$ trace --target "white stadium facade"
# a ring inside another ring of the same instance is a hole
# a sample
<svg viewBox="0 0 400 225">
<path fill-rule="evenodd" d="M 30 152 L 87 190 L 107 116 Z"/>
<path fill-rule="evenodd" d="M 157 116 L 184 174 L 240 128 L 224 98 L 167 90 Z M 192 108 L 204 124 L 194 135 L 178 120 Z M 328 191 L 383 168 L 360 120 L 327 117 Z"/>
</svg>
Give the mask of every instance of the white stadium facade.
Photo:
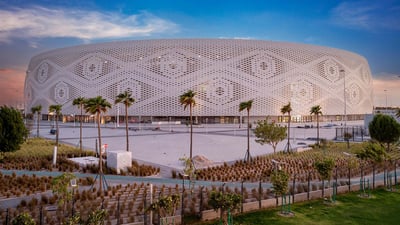
<svg viewBox="0 0 400 225">
<path fill-rule="evenodd" d="M 134 120 L 177 120 L 185 118 L 188 114 L 179 103 L 179 96 L 190 89 L 196 93 L 196 105 L 193 110 L 193 114 L 199 122 L 220 123 L 236 123 L 239 118 L 247 116 L 246 112 L 239 112 L 239 103 L 253 99 L 253 104 L 250 113 L 254 120 L 271 116 L 281 121 L 284 119 L 280 109 L 290 101 L 292 108 L 292 121 L 303 122 L 311 121 L 310 108 L 320 104 L 325 120 L 341 121 L 344 115 L 350 120 L 362 118 L 364 114 L 371 113 L 373 108 L 372 87 L 372 79 L 367 59 L 357 54 L 343 50 L 312 45 L 255 40 L 195 39 L 166 39 L 162 40 L 141 40 L 103 43 L 77 46 L 53 50 L 35 56 L 31 59 L 27 72 L 25 83 L 25 107 L 28 111 L 33 106 L 42 105 L 42 115 L 46 117 L 48 105 L 61 104 L 63 115 L 77 115 L 81 111 L 71 103 L 77 97 L 91 98 L 101 96 L 113 104 L 117 95 L 128 89 L 136 101 L 129 109 L 129 116 Z M 112 107 L 107 113 L 108 120 L 113 120 L 124 112 L 124 106 L 120 104 Z"/>
</svg>

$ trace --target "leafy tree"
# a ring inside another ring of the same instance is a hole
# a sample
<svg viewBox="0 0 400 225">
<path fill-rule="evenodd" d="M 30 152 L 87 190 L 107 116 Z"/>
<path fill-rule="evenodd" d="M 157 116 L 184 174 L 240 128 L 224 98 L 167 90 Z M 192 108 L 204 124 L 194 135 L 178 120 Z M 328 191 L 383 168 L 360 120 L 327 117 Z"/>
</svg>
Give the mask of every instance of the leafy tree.
<svg viewBox="0 0 400 225">
<path fill-rule="evenodd" d="M 103 178 L 102 159 L 102 152 L 101 148 L 102 144 L 101 139 L 101 127 L 100 129 L 101 121 L 101 113 L 103 113 L 107 112 L 110 107 L 111 109 L 111 104 L 105 99 L 100 96 L 99 96 L 92 98 L 88 99 L 85 103 L 85 108 L 86 112 L 91 114 L 96 115 L 97 126 L 98 128 L 99 150 L 99 174 L 100 172 L 99 180 L 100 184 L 99 187 L 99 191 L 102 192 L 102 187 L 103 183 L 102 176 Z"/>
<path fill-rule="evenodd" d="M 64 211 L 65 211 L 67 203 L 72 199 L 72 193 L 69 189 L 71 181 L 71 180 L 76 179 L 75 175 L 71 173 L 63 173 L 63 174 L 56 177 L 52 180 L 52 187 L 51 187 L 54 194 L 57 194 L 58 198 L 58 202 L 59 206 L 62 206 L 63 210 Z"/>
<path fill-rule="evenodd" d="M 190 90 L 179 96 L 179 100 L 181 104 L 182 105 L 184 106 L 184 110 L 186 110 L 187 106 L 189 106 L 190 118 L 190 156 L 191 166 L 193 166 L 192 151 L 192 145 L 193 127 L 193 123 L 192 112 L 193 108 L 196 104 L 195 98 L 196 93 L 191 90 Z"/>
<path fill-rule="evenodd" d="M 252 107 L 253 100 L 248 100 L 250 101 L 242 102 L 239 105 L 239 112 L 240 112 L 246 109 L 247 113 L 247 148 L 246 157 L 248 158 L 244 159 L 248 162 L 250 161 L 250 126 L 250 111 Z"/>
<path fill-rule="evenodd" d="M 50 105 L 49 107 L 49 111 L 50 113 L 54 113 L 55 114 L 56 128 L 56 145 L 58 148 L 59 138 L 59 128 L 58 124 L 59 116 L 61 115 L 62 105 L 58 105 L 60 104 L 56 105 Z"/>
<path fill-rule="evenodd" d="M 178 194 L 172 194 L 174 195 L 170 195 L 163 197 L 161 197 L 156 201 L 151 204 L 147 210 L 155 211 L 159 212 L 158 213 L 161 217 L 174 216 L 179 203 L 180 198 Z"/>
<path fill-rule="evenodd" d="M 131 92 L 127 91 L 125 91 L 116 96 L 115 104 L 122 103 L 124 104 L 125 108 L 125 120 L 126 138 L 126 151 L 130 152 L 129 151 L 129 145 L 128 126 L 128 107 L 130 107 L 135 101 L 135 99 L 131 97 Z"/>
<path fill-rule="evenodd" d="M 375 166 L 385 161 L 388 156 L 383 146 L 375 142 L 371 141 L 370 142 L 364 143 L 363 144 L 363 148 L 356 153 L 357 158 L 358 158 L 362 160 L 371 160 L 373 165 L 373 186 L 375 183 Z"/>
<path fill-rule="evenodd" d="M 209 198 L 208 203 L 216 212 L 219 208 L 221 210 L 220 213 L 220 219 L 222 219 L 223 223 L 224 224 L 228 224 L 227 216 L 226 211 L 231 211 L 238 208 L 242 200 L 241 196 L 237 194 L 233 193 L 226 193 L 214 191 L 212 191 Z"/>
<path fill-rule="evenodd" d="M 33 115 L 36 114 L 37 114 L 37 137 L 39 137 L 40 121 L 40 116 L 42 108 L 42 106 L 40 105 L 38 105 L 33 107 L 32 106 L 31 111 Z"/>
<path fill-rule="evenodd" d="M 257 139 L 255 140 L 256 142 L 262 144 L 260 145 L 268 144 L 272 146 L 274 150 L 274 154 L 276 151 L 277 144 L 286 138 L 286 127 L 282 127 L 276 124 L 274 123 L 276 122 L 269 123 L 267 118 L 266 120 L 259 121 L 257 122 L 257 126 L 254 131 L 255 135 Z"/>
<path fill-rule="evenodd" d="M 383 145 L 386 145 L 386 148 L 389 153 L 390 150 L 390 146 L 392 143 L 396 143 L 399 139 L 400 135 L 400 125 L 393 117 L 386 115 L 380 114 L 376 114 L 373 119 L 369 125 L 369 131 L 371 138 L 377 141 Z"/>
<path fill-rule="evenodd" d="M 324 196 L 324 190 L 325 188 L 324 181 L 327 180 L 330 182 L 332 176 L 334 165 L 335 167 L 335 162 L 333 159 L 329 158 L 325 158 L 321 160 L 317 160 L 314 164 L 315 169 L 317 170 L 319 174 L 322 181 L 322 196 Z"/>
<path fill-rule="evenodd" d="M 89 214 L 89 216 L 86 222 L 82 223 L 85 225 L 100 225 L 104 224 L 104 221 L 107 215 L 107 211 L 104 209 L 98 209 Z"/>
<path fill-rule="evenodd" d="M 80 135 L 79 144 L 81 152 L 83 150 L 82 141 L 82 132 L 83 110 L 86 99 L 83 97 L 79 97 L 75 99 L 74 98 L 72 105 L 77 105 L 80 110 Z"/>
<path fill-rule="evenodd" d="M 12 220 L 12 225 L 34 225 L 36 224 L 32 217 L 27 213 L 23 213 L 21 214 L 20 214 L 15 218 Z"/>
<path fill-rule="evenodd" d="M 275 170 L 271 175 L 271 181 L 274 191 L 274 192 L 277 197 L 285 194 L 288 192 L 288 188 L 289 176 L 285 171 L 281 170 Z"/>
<path fill-rule="evenodd" d="M 317 106 L 313 106 L 310 110 L 310 114 L 313 115 L 317 116 L 316 117 L 317 123 L 317 145 L 319 145 L 319 115 L 322 115 L 321 106 L 319 105 L 315 105 Z"/>
<path fill-rule="evenodd" d="M 0 152 L 11 152 L 20 149 L 20 146 L 25 140 L 28 137 L 29 133 L 28 129 L 25 127 L 21 113 L 17 110 L 13 108 L 10 108 L 6 106 L 1 106 L 0 109 Z"/>
<path fill-rule="evenodd" d="M 291 103 L 289 102 L 288 104 L 283 106 L 281 109 L 281 112 L 284 116 L 287 112 L 288 116 L 288 129 L 287 134 L 288 132 L 287 137 L 287 147 L 286 151 L 289 153 L 291 151 L 290 142 L 290 130 L 291 114 L 292 109 L 291 107 Z"/>
</svg>

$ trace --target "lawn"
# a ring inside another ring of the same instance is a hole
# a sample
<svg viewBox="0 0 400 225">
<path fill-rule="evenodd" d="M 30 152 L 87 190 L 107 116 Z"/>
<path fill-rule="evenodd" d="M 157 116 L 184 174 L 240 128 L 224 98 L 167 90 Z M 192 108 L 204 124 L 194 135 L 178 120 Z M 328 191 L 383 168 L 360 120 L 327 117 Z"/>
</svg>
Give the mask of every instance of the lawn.
<svg viewBox="0 0 400 225">
<path fill-rule="evenodd" d="M 359 197 L 357 192 L 338 196 L 336 203 L 331 204 L 327 204 L 320 200 L 306 202 L 293 205 L 291 208 L 295 215 L 292 217 L 284 217 L 279 215 L 280 208 L 269 209 L 241 215 L 234 216 L 234 224 L 249 225 L 275 224 L 278 225 L 297 225 L 301 224 L 314 225 L 330 225 L 334 224 L 347 225 L 353 224 L 372 225 L 391 225 L 400 224 L 400 191 L 391 192 L 381 189 L 372 192 L 371 198 L 363 198 Z M 220 224 L 215 222 L 213 223 L 199 223 L 204 225 L 209 224 Z"/>
</svg>

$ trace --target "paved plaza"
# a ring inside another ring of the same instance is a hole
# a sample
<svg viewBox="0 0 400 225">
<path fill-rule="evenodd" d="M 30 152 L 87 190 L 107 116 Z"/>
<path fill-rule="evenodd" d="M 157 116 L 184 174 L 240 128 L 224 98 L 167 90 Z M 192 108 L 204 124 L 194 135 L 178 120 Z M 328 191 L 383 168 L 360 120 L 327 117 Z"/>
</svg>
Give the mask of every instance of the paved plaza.
<svg viewBox="0 0 400 225">
<path fill-rule="evenodd" d="M 185 157 L 189 157 L 189 128 L 185 125 L 156 124 L 154 123 L 139 124 L 131 123 L 129 133 L 130 150 L 132 153 L 132 158 L 141 162 L 163 166 L 182 170 L 183 166 L 179 158 Z M 207 159 L 212 163 L 217 164 L 239 160 L 244 158 L 247 146 L 247 129 L 242 125 L 240 129 L 238 124 L 204 124 L 202 125 L 194 126 L 193 143 L 193 156 L 201 156 Z M 107 144 L 107 151 L 125 151 L 126 145 L 125 128 L 123 123 L 118 128 L 113 124 L 101 124 L 102 144 Z M 297 128 L 303 124 L 296 124 L 291 129 L 291 145 L 293 148 L 302 147 L 306 144 L 314 144 L 317 131 L 314 124 L 314 128 Z M 59 137 L 61 142 L 77 146 L 79 142 L 79 122 L 74 123 L 61 123 Z M 95 124 L 84 124 L 83 133 L 83 148 L 95 150 L 97 135 L 97 129 Z M 250 152 L 252 157 L 272 153 L 274 149 L 269 145 L 262 145 L 255 142 L 254 134 L 251 131 L 250 144 Z M 321 123 L 320 133 L 320 137 L 330 140 L 335 138 L 335 126 L 326 126 L 327 124 Z M 50 139 L 55 139 L 55 135 L 50 134 L 50 121 L 42 121 L 40 133 L 41 136 Z M 285 140 L 278 144 L 277 151 L 284 149 L 286 144 Z M 348 123 L 355 125 L 361 125 L 362 121 Z M 32 129 L 32 135 L 36 134 L 36 129 Z"/>
</svg>

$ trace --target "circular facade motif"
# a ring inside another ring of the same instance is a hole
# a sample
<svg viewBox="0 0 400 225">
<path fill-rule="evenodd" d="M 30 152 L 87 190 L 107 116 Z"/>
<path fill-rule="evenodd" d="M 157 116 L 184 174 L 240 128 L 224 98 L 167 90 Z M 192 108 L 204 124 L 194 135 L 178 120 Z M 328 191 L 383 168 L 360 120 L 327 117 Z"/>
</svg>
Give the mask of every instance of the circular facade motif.
<svg viewBox="0 0 400 225">
<path fill-rule="evenodd" d="M 273 76 L 274 75 L 276 70 L 274 61 L 270 56 L 266 55 L 260 55 L 262 56 L 257 56 L 253 59 L 252 64 L 252 70 L 254 74 L 259 74 L 264 76 L 264 78 L 268 78 Z"/>
<path fill-rule="evenodd" d="M 307 81 L 303 80 L 302 80 L 291 84 L 292 99 L 291 99 L 293 104 L 296 105 L 305 105 L 311 103 L 313 100 L 313 87 L 311 83 Z"/>
<path fill-rule="evenodd" d="M 348 99 L 351 104 L 358 104 L 360 102 L 361 98 L 361 89 L 358 85 L 353 83 L 354 84 L 351 84 L 347 91 L 347 95 Z"/>
<path fill-rule="evenodd" d="M 228 81 L 226 80 L 218 79 L 212 82 L 207 89 L 207 96 L 210 101 L 216 104 L 224 104 L 231 100 L 231 99 L 233 95 L 233 88 L 232 84 Z"/>
<path fill-rule="evenodd" d="M 326 61 L 324 65 L 325 67 L 325 74 L 328 80 L 330 80 L 332 82 L 337 81 L 339 78 L 339 68 L 336 62 L 330 59 Z"/>
<path fill-rule="evenodd" d="M 48 72 L 49 68 L 48 63 L 42 63 L 39 68 L 37 74 L 38 80 L 40 83 L 44 83 L 47 80 L 48 76 Z"/>
<path fill-rule="evenodd" d="M 57 84 L 55 88 L 55 101 L 60 104 L 64 104 L 69 98 L 69 88 L 67 84 L 63 82 L 61 82 Z"/>
<path fill-rule="evenodd" d="M 180 54 L 176 52 L 172 52 L 161 56 L 160 61 L 161 70 L 164 76 L 165 75 L 171 77 L 181 76 L 186 70 L 186 59 Z"/>
</svg>

